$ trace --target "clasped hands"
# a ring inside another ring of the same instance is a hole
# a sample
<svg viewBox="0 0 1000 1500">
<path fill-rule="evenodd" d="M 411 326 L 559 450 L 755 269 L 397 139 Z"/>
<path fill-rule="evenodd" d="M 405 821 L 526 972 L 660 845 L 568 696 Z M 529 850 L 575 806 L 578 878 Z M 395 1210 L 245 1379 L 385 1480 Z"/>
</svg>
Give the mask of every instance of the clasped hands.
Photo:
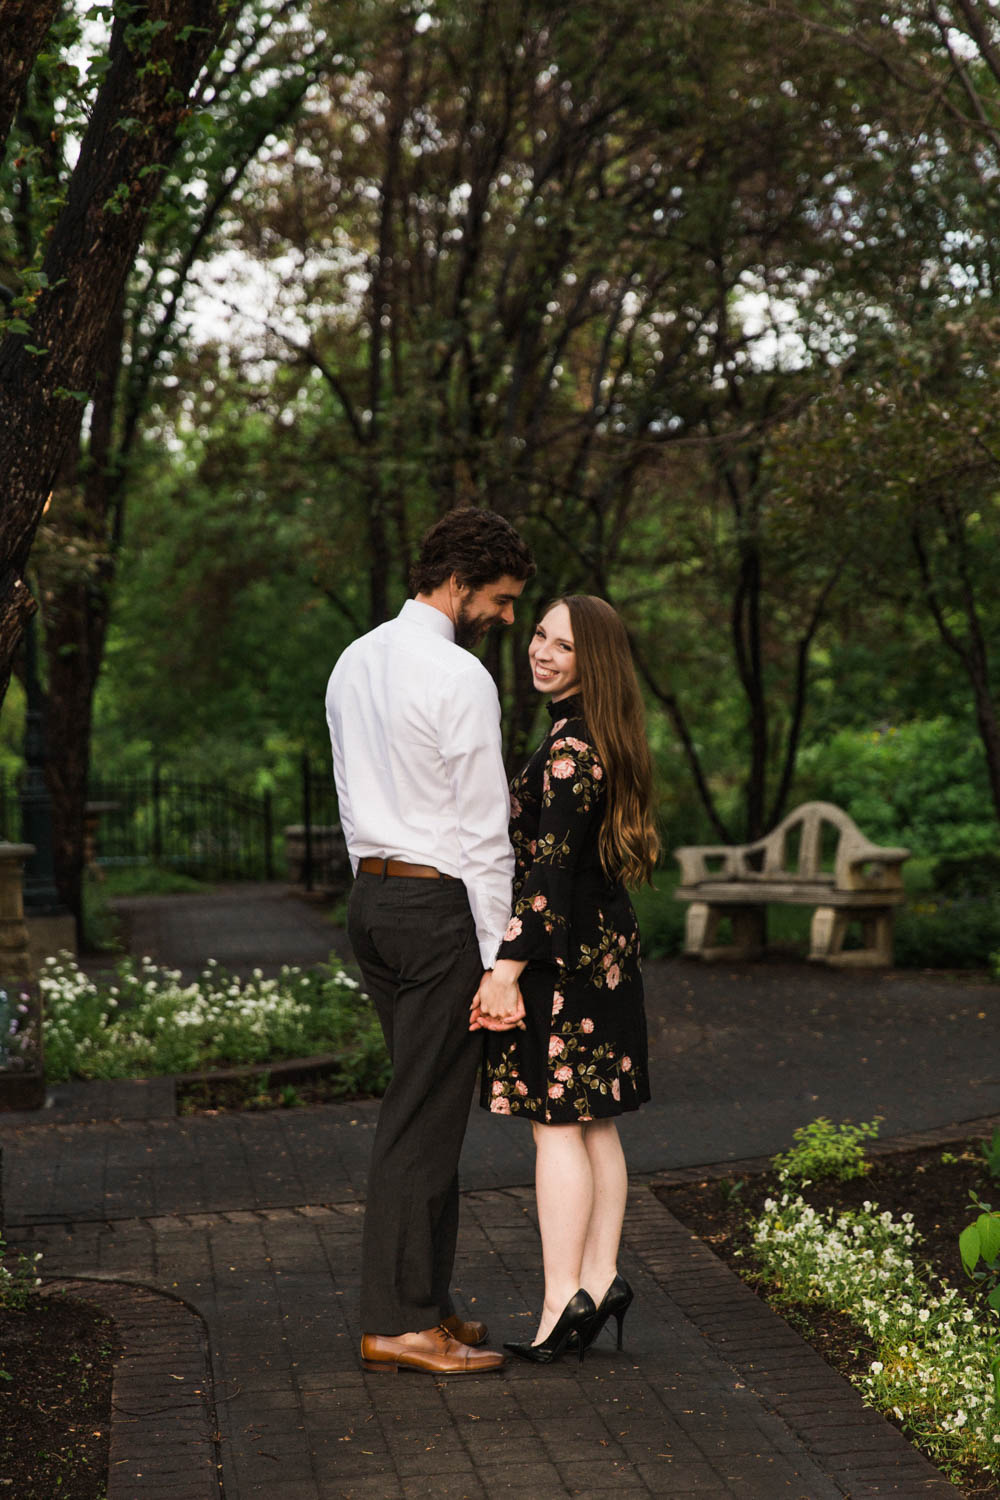
<svg viewBox="0 0 1000 1500">
<path fill-rule="evenodd" d="M 493 970 L 486 971 L 471 1005 L 470 1030 L 482 1029 L 500 1031 L 525 1027 L 525 1009 L 518 981 L 523 964 L 510 961 L 500 961 Z"/>
</svg>

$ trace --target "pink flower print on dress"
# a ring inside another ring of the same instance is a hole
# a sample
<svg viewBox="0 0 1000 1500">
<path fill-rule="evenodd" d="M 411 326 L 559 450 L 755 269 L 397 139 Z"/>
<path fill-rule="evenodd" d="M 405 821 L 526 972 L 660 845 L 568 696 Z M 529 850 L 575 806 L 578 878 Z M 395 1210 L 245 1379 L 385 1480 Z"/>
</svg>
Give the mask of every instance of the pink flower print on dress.
<svg viewBox="0 0 1000 1500">
<path fill-rule="evenodd" d="M 567 1065 L 563 1065 L 555 1070 L 555 1078 L 564 1084 L 572 1081 L 572 1069 Z"/>
<path fill-rule="evenodd" d="M 492 1086 L 492 1092 L 494 1096 L 502 1094 L 503 1090 L 503 1083 L 499 1080 L 494 1080 Z"/>
<path fill-rule="evenodd" d="M 512 917 L 509 922 L 505 932 L 503 942 L 511 941 L 519 936 L 522 930 L 522 923 L 520 918 Z"/>
<path fill-rule="evenodd" d="M 555 1082 L 548 1088 L 548 1097 L 552 1099 L 558 1099 L 562 1097 L 564 1093 L 563 1083 Z"/>
<path fill-rule="evenodd" d="M 551 732 L 552 737 L 561 730 L 565 726 L 569 719 L 563 718 L 555 723 Z"/>
<path fill-rule="evenodd" d="M 531 905 L 531 909 L 536 912 L 544 910 L 548 904 L 546 896 L 540 893 L 532 897 Z"/>
<path fill-rule="evenodd" d="M 612 1082 L 611 1087 L 611 1093 L 616 1102 L 620 1102 L 620 1086 L 619 1081 L 616 1077 Z"/>
<path fill-rule="evenodd" d="M 618 964 L 614 964 L 607 970 L 606 981 L 608 989 L 614 990 L 619 985 L 621 977 L 621 972 Z"/>
<path fill-rule="evenodd" d="M 548 1055 L 550 1060 L 563 1055 L 565 1051 L 565 1044 L 563 1040 L 556 1035 L 552 1034 L 549 1041 Z"/>
<path fill-rule="evenodd" d="M 522 804 L 516 796 L 511 795 L 510 802 L 510 808 L 511 816 L 516 818 L 520 816 L 523 810 Z"/>
<path fill-rule="evenodd" d="M 612 962 L 612 956 L 609 954 L 605 954 L 603 958 L 602 963 L 605 970 L 609 968 Z"/>
<path fill-rule="evenodd" d="M 621 1067 L 624 1072 L 629 1072 L 632 1068 L 632 1063 L 631 1058 L 627 1055 L 623 1055 L 621 1062 Z"/>
<path fill-rule="evenodd" d="M 618 945 L 620 949 L 625 949 L 627 942 L 625 935 L 619 935 L 618 940 Z"/>
<path fill-rule="evenodd" d="M 510 1102 L 504 1097 L 495 1097 L 491 1099 L 490 1108 L 490 1112 L 505 1115 L 510 1115 Z"/>
<path fill-rule="evenodd" d="M 583 1018 L 581 1022 L 581 1030 L 585 1033 L 589 1034 L 593 1032 L 594 1028 L 594 1021 L 590 1018 Z"/>
<path fill-rule="evenodd" d="M 528 1088 L 525 1082 L 518 1080 L 515 1086 L 515 1090 L 518 1095 L 523 1096 L 527 1095 L 528 1091 Z"/>
<path fill-rule="evenodd" d="M 553 997 L 552 1014 L 553 1018 L 561 1012 L 564 1004 L 564 996 L 558 990 L 554 990 Z"/>
<path fill-rule="evenodd" d="M 576 770 L 576 764 L 572 758 L 566 757 L 562 757 L 551 763 L 551 775 L 558 779 L 567 779 L 573 776 Z"/>
<path fill-rule="evenodd" d="M 604 774 L 603 769 L 599 763 L 595 763 L 592 767 L 592 771 L 591 772 L 593 779 L 598 781 L 602 779 Z"/>
</svg>

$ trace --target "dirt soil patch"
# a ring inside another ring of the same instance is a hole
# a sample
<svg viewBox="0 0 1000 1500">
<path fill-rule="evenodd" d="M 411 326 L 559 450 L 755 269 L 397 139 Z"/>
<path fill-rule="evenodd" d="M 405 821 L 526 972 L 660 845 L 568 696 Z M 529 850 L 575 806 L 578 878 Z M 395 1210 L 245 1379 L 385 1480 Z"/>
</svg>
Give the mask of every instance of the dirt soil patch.
<svg viewBox="0 0 1000 1500">
<path fill-rule="evenodd" d="M 970 1188 L 993 1207 L 1000 1207 L 1000 1184 L 991 1180 L 980 1149 L 979 1139 L 874 1156 L 872 1170 L 867 1176 L 842 1183 L 828 1180 L 812 1183 L 802 1194 L 816 1209 L 858 1209 L 868 1200 L 898 1216 L 911 1211 L 922 1241 L 920 1253 L 938 1275 L 969 1296 L 970 1304 L 978 1306 L 959 1258 L 958 1235 L 977 1213 L 969 1198 Z M 832 1365 L 849 1378 L 865 1374 L 876 1355 L 870 1339 L 845 1316 L 810 1305 L 781 1303 L 774 1288 L 754 1269 L 746 1220 L 762 1210 L 765 1197 L 777 1195 L 778 1185 L 774 1174 L 709 1178 L 678 1186 L 662 1186 L 656 1192 L 666 1207 L 702 1239 L 792 1325 Z M 1000 1500 L 1000 1477 L 979 1471 L 964 1471 L 953 1479 L 972 1500 Z"/>
<path fill-rule="evenodd" d="M 0 1310 L 0 1495 L 20 1500 L 100 1500 L 106 1497 L 112 1402 L 112 1369 L 116 1346 L 114 1325 L 96 1306 L 74 1299 L 54 1295 L 31 1297 L 25 1311 Z"/>
</svg>

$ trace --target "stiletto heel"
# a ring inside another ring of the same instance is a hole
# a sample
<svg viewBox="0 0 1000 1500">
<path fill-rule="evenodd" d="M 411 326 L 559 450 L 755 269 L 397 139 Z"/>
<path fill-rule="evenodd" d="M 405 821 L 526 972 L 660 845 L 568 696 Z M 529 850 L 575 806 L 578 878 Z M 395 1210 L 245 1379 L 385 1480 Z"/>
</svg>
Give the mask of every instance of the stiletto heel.
<svg viewBox="0 0 1000 1500">
<path fill-rule="evenodd" d="M 617 1349 L 622 1350 L 624 1318 L 634 1298 L 633 1290 L 622 1276 L 617 1274 L 602 1300 L 588 1328 L 580 1334 L 581 1345 L 589 1348 L 593 1343 L 609 1318 L 614 1316 L 617 1326 Z"/>
<path fill-rule="evenodd" d="M 546 1339 L 536 1344 L 505 1342 L 504 1348 L 518 1357 L 535 1363 L 549 1363 L 558 1358 L 566 1348 L 572 1338 L 576 1336 L 581 1363 L 587 1347 L 584 1334 L 597 1312 L 593 1299 L 582 1288 L 569 1301 Z"/>
</svg>

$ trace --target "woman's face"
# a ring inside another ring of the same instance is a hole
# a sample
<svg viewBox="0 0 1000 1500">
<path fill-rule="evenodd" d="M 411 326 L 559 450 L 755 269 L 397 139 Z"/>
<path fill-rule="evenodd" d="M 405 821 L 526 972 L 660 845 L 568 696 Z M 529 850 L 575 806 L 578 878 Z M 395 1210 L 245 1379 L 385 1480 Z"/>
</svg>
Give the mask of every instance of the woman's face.
<svg viewBox="0 0 1000 1500">
<path fill-rule="evenodd" d="M 570 614 L 567 604 L 559 603 L 549 610 L 536 627 L 528 652 L 535 687 L 538 691 L 552 695 L 555 701 L 568 696 L 578 689 L 579 683 Z"/>
</svg>

